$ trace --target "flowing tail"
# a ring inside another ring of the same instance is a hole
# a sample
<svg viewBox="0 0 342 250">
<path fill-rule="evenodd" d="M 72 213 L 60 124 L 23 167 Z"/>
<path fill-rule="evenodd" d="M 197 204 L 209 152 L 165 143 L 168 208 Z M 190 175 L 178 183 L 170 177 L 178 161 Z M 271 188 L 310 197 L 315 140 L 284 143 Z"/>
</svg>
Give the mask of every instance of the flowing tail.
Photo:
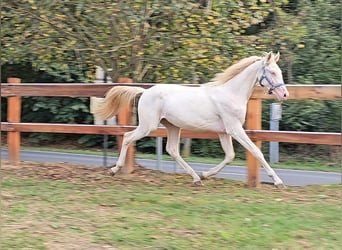
<svg viewBox="0 0 342 250">
<path fill-rule="evenodd" d="M 110 118 L 118 114 L 121 110 L 123 108 L 129 105 L 139 94 L 143 93 L 145 89 L 140 87 L 122 86 L 116 86 L 107 91 L 104 99 L 95 107 L 94 112 L 95 116 L 101 119 L 105 120 Z"/>
</svg>

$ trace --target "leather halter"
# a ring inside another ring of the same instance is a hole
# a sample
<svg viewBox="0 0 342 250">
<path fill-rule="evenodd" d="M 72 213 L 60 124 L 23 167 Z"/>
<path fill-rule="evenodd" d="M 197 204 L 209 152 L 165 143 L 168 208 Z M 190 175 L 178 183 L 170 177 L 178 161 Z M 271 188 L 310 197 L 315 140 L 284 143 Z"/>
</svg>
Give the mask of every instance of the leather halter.
<svg viewBox="0 0 342 250">
<path fill-rule="evenodd" d="M 262 68 L 263 72 L 261 78 L 259 80 L 259 85 L 263 87 L 264 87 L 264 84 L 262 84 L 262 81 L 265 79 L 268 83 L 270 87 L 268 91 L 268 94 L 272 94 L 274 89 L 275 89 L 284 85 L 286 84 L 282 83 L 273 84 L 272 80 L 266 75 L 266 68 L 265 61 L 263 61 L 262 64 Z"/>
</svg>

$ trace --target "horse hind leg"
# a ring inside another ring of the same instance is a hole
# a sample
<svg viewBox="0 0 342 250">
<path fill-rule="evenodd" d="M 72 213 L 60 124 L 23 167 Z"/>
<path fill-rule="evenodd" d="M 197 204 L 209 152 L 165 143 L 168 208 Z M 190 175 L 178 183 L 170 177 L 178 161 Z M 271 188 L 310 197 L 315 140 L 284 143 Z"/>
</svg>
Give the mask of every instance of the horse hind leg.
<svg viewBox="0 0 342 250">
<path fill-rule="evenodd" d="M 125 133 L 123 137 L 123 140 L 119 157 L 117 162 L 115 166 L 111 168 L 111 175 L 114 175 L 124 166 L 128 148 L 132 143 L 146 136 L 150 133 L 151 129 L 144 128 L 140 126 L 138 126 L 135 130 Z"/>
<path fill-rule="evenodd" d="M 206 172 L 202 172 L 200 175 L 201 179 L 205 179 L 211 176 L 215 175 L 234 159 L 235 155 L 234 149 L 233 147 L 232 140 L 231 136 L 225 133 L 218 133 L 219 137 L 222 148 L 223 149 L 225 153 L 225 157 L 223 161 L 216 166 L 212 168 L 208 171 Z"/>
<path fill-rule="evenodd" d="M 116 173 L 124 166 L 126 158 L 128 147 L 134 142 L 148 135 L 149 133 L 157 128 L 159 124 L 159 115 L 157 111 L 157 108 L 152 110 L 147 108 L 143 103 L 139 102 L 138 106 L 138 110 L 139 124 L 133 131 L 128 132 L 124 134 L 120 154 L 116 166 L 111 168 L 112 176 Z"/>
<path fill-rule="evenodd" d="M 203 186 L 203 184 L 200 178 L 196 173 L 190 166 L 191 165 L 187 164 L 181 156 L 179 152 L 179 144 L 180 132 L 180 128 L 173 125 L 165 120 L 162 121 L 163 125 L 167 128 L 168 135 L 167 140 L 166 150 L 174 159 L 178 164 L 184 168 L 186 172 L 192 176 L 193 180 L 193 184 L 196 186 Z"/>
</svg>

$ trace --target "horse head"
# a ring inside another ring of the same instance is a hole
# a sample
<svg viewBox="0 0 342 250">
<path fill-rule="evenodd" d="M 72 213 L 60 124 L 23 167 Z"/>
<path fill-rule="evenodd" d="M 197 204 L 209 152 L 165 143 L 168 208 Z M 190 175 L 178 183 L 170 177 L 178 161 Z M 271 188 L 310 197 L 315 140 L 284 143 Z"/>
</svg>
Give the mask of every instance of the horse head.
<svg viewBox="0 0 342 250">
<path fill-rule="evenodd" d="M 280 57 L 279 51 L 275 56 L 272 52 L 268 52 L 262 61 L 262 67 L 258 75 L 258 82 L 260 86 L 265 87 L 268 89 L 268 94 L 272 94 L 276 95 L 276 96 L 279 101 L 283 101 L 288 99 L 289 95 L 289 93 L 286 87 L 283 79 L 282 72 L 277 63 Z"/>
</svg>

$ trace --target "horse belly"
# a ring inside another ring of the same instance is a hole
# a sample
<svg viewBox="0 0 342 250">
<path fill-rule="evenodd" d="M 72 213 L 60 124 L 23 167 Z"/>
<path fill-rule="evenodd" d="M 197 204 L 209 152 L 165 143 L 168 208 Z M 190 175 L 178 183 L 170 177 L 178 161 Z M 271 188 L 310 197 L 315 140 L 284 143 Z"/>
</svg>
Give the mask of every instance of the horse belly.
<svg viewBox="0 0 342 250">
<path fill-rule="evenodd" d="M 220 121 L 215 121 L 209 120 L 211 121 L 206 121 L 198 119 L 193 119 L 195 120 L 190 121 L 187 119 L 183 119 L 175 118 L 177 119 L 171 118 L 166 118 L 169 122 L 180 128 L 193 131 L 210 131 L 219 133 L 221 132 L 225 132 L 224 124 Z"/>
<path fill-rule="evenodd" d="M 189 100 L 181 100 L 183 99 L 178 97 L 176 101 L 172 101 L 166 102 L 163 111 L 162 116 L 171 123 L 178 127 L 189 130 L 198 131 L 203 131 L 224 132 L 225 130 L 224 126 L 222 121 L 218 115 L 211 102 L 207 100 L 203 97 L 202 99 L 199 98 L 197 102 L 195 99 Z"/>
</svg>

